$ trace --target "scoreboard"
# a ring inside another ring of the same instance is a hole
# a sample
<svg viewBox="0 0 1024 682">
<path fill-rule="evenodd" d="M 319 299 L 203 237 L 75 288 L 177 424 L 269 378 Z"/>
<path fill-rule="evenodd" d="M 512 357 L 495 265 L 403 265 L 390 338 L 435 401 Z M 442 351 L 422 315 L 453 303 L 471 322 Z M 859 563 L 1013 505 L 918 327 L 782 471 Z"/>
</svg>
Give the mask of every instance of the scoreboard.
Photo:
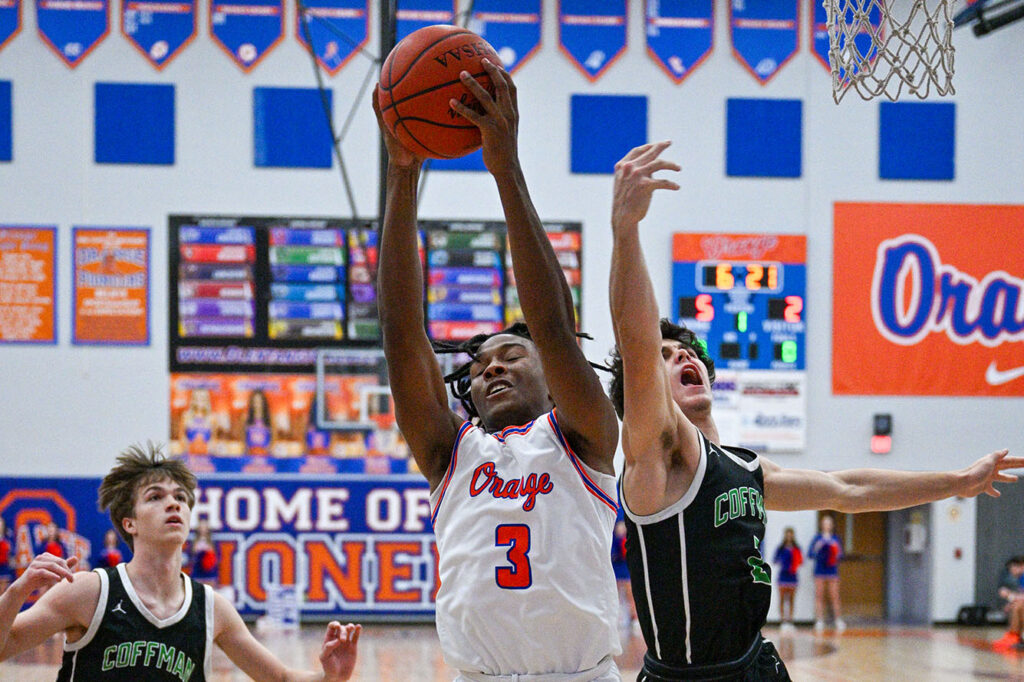
<svg viewBox="0 0 1024 682">
<path fill-rule="evenodd" d="M 703 342 L 715 363 L 717 378 L 713 388 L 716 422 L 724 442 L 768 453 L 801 451 L 805 444 L 806 404 L 805 360 L 806 356 L 806 237 L 798 235 L 699 233 L 678 233 L 673 236 L 672 293 L 673 321 L 692 329 Z"/>
<path fill-rule="evenodd" d="M 727 235 L 688 234 L 674 234 L 673 253 L 673 298 L 676 322 L 682 322 L 704 340 L 717 368 L 740 369 L 805 369 L 805 293 L 806 289 L 805 236 Z M 733 248 L 724 250 L 714 245 L 732 244 Z"/>
</svg>

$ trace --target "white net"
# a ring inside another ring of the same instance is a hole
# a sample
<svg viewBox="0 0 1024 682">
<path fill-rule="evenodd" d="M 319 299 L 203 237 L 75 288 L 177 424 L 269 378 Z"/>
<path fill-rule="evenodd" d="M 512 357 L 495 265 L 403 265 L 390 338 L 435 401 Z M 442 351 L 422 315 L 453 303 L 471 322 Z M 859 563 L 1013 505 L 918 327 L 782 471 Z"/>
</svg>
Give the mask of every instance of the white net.
<svg viewBox="0 0 1024 682">
<path fill-rule="evenodd" d="M 879 0 L 823 0 L 827 13 L 827 27 L 830 41 L 829 58 L 833 82 L 833 97 L 837 105 L 849 90 L 856 90 L 864 100 L 870 100 L 883 94 L 895 102 L 903 89 L 923 99 L 933 90 L 941 96 L 955 93 L 952 83 L 954 56 L 952 36 L 951 0 L 905 0 L 898 2 Z"/>
</svg>

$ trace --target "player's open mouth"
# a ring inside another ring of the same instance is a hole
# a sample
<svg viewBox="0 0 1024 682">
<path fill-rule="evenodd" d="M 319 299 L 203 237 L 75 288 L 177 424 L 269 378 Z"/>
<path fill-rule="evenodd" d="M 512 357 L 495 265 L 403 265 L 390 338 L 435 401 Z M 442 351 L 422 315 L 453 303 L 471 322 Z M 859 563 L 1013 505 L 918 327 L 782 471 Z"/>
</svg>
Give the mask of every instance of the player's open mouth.
<svg viewBox="0 0 1024 682">
<path fill-rule="evenodd" d="M 486 395 L 489 397 L 501 392 L 502 391 L 511 388 L 511 384 L 506 381 L 496 381 L 488 387 Z"/>
<path fill-rule="evenodd" d="M 699 372 L 693 367 L 687 367 L 682 369 L 680 375 L 680 383 L 684 385 L 700 385 L 702 382 Z"/>
<path fill-rule="evenodd" d="M 182 525 L 183 521 L 181 517 L 177 516 L 171 516 L 166 522 L 167 524 L 178 525 Z"/>
</svg>

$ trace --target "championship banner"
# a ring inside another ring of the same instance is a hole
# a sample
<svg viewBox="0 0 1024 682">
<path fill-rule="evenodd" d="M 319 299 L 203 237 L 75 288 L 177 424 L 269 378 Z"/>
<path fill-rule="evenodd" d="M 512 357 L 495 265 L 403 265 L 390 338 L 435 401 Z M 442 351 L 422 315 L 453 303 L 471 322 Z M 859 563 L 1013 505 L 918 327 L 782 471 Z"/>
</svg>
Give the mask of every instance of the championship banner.
<svg viewBox="0 0 1024 682">
<path fill-rule="evenodd" d="M 730 2 L 730 29 L 734 55 L 764 86 L 796 53 L 799 45 L 799 0 L 746 0 L 740 3 Z"/>
<path fill-rule="evenodd" d="M 0 0 L 0 51 L 21 31 L 21 0 Z"/>
<path fill-rule="evenodd" d="M 436 545 L 430 523 L 429 489 L 422 476 L 282 476 L 210 476 L 200 476 L 192 518 L 193 529 L 201 518 L 209 522 L 214 547 L 213 584 L 245 616 L 256 616 L 271 608 L 282 588 L 291 588 L 303 618 L 328 620 L 342 614 L 347 618 L 383 615 L 430 620 L 434 613 L 434 597 L 439 586 Z M 83 570 L 99 565 L 104 535 L 111 527 L 108 515 L 97 510 L 98 478 L 15 478 L 0 478 L 0 514 L 15 533 L 16 570 L 20 573 L 44 547 L 49 523 L 55 523 L 66 556 L 77 555 Z M 190 572 L 194 563 L 190 543 L 186 544 L 183 569 Z M 126 562 L 132 554 L 121 540 L 118 547 Z"/>
<path fill-rule="evenodd" d="M 836 203 L 834 207 L 833 246 L 833 393 L 852 395 L 986 396 L 1024 396 L 1024 243 L 1012 236 L 1024 234 L 1024 206 L 985 205 Z"/>
<path fill-rule="evenodd" d="M 296 33 L 299 42 L 309 51 L 308 35 L 314 46 L 313 52 L 319 65 L 331 75 L 336 74 L 369 40 L 369 10 L 367 0 L 301 0 L 296 7 Z"/>
<path fill-rule="evenodd" d="M 56 227 L 30 227 L 0 226 L 0 343 L 56 343 Z"/>
<path fill-rule="evenodd" d="M 71 68 L 77 67 L 81 62 L 109 34 L 108 0 L 38 0 L 36 5 L 38 31 L 44 42 Z"/>
<path fill-rule="evenodd" d="M 210 31 L 215 43 L 247 74 L 284 38 L 284 0 L 211 0 L 209 7 L 209 21 Z"/>
<path fill-rule="evenodd" d="M 197 31 L 196 0 L 181 0 L 174 2 L 167 2 L 156 0 L 124 0 L 122 7 L 121 30 L 131 45 L 137 49 L 157 70 L 161 70 L 168 64 L 195 38 Z"/>
<path fill-rule="evenodd" d="M 714 33 L 714 0 L 647 0 L 645 12 L 647 49 L 649 55 L 676 84 L 680 83 L 696 69 L 712 52 Z"/>
<path fill-rule="evenodd" d="M 689 328 L 701 339 L 715 364 L 717 378 L 712 388 L 717 424 L 724 443 L 743 446 L 764 453 L 803 451 L 806 440 L 806 329 L 804 304 L 806 299 L 806 237 L 799 235 L 703 233 L 678 233 L 673 236 L 672 296 L 674 321 Z"/>
<path fill-rule="evenodd" d="M 504 67 L 510 74 L 514 74 L 525 62 L 535 54 L 541 44 L 542 0 L 477 0 L 473 5 L 473 13 L 470 19 L 469 28 L 482 37 L 493 47 L 501 59 Z"/>
<path fill-rule="evenodd" d="M 625 52 L 627 44 L 627 25 L 628 7 L 627 0 L 559 0 L 559 45 L 563 52 L 588 80 L 595 82 L 613 62 Z"/>
<path fill-rule="evenodd" d="M 396 16 L 396 43 L 408 35 L 421 28 L 437 24 L 451 24 L 455 23 L 456 4 L 457 0 L 398 0 Z"/>
<path fill-rule="evenodd" d="M 149 274 L 150 268 L 149 229 L 111 229 L 75 227 L 73 231 L 72 289 L 73 311 L 73 344 L 149 345 Z"/>
</svg>

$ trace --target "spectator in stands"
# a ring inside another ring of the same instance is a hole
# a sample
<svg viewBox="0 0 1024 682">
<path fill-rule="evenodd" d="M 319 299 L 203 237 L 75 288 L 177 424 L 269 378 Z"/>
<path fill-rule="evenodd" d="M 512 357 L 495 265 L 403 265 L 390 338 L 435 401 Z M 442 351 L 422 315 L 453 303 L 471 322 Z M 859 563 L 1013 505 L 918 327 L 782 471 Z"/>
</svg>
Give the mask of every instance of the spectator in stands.
<svg viewBox="0 0 1024 682">
<path fill-rule="evenodd" d="M 630 575 L 626 557 L 626 544 L 627 528 L 624 520 L 620 518 L 614 528 L 611 555 L 613 568 L 618 588 L 620 607 L 620 625 L 623 632 L 628 633 L 637 621 L 637 615 L 631 585 Z"/>
<path fill-rule="evenodd" d="M 58 525 L 52 521 L 46 525 L 46 535 L 40 553 L 48 553 L 56 557 L 65 558 L 67 554 L 60 536 L 60 530 Z"/>
<path fill-rule="evenodd" d="M 191 548 L 191 577 L 201 583 L 215 585 L 217 581 L 219 560 L 212 539 L 212 535 L 208 520 L 204 518 L 198 521 L 194 538 Z"/>
<path fill-rule="evenodd" d="M 1022 643 L 1021 632 L 1024 625 L 1024 588 L 1021 583 L 1024 579 L 1024 556 L 1013 556 L 1006 562 L 1004 574 L 997 591 L 999 597 L 1003 604 L 1003 610 L 1007 613 L 1008 621 L 1008 629 L 1004 636 L 993 643 L 993 648 L 1000 650 L 1007 650 L 1020 647 Z"/>
<path fill-rule="evenodd" d="M 780 601 L 781 634 L 790 634 L 794 631 L 793 616 L 795 592 L 798 584 L 798 576 L 797 572 L 803 560 L 802 551 L 795 538 L 795 530 L 791 527 L 785 527 L 782 543 L 776 549 L 772 562 L 780 567 L 776 577 Z"/>
<path fill-rule="evenodd" d="M 114 529 L 108 529 L 104 536 L 104 545 L 99 555 L 97 566 L 105 568 L 113 568 L 123 561 L 123 556 L 119 546 L 119 537 Z"/>
<path fill-rule="evenodd" d="M 809 551 L 810 556 L 814 559 L 815 595 L 815 608 L 816 612 L 815 633 L 821 633 L 825 628 L 826 600 L 830 603 L 836 631 L 842 633 L 847 627 L 841 616 L 838 568 L 843 555 L 843 547 L 840 538 L 834 534 L 834 518 L 828 514 L 823 514 L 819 520 L 819 532 L 812 540 Z"/>
<path fill-rule="evenodd" d="M 14 581 L 14 537 L 3 518 L 0 516 L 0 594 Z"/>
</svg>

